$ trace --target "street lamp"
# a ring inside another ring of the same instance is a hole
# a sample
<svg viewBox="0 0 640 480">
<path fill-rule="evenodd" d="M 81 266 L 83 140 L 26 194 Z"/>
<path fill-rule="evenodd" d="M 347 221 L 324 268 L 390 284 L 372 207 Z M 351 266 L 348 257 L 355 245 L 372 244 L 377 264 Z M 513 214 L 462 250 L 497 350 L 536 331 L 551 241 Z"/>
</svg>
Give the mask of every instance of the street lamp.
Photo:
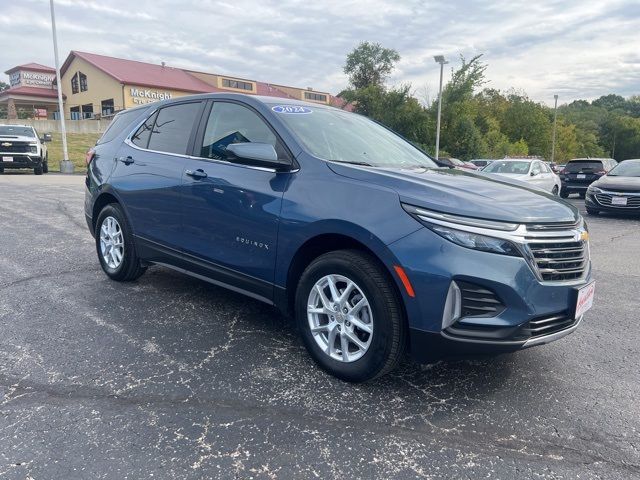
<svg viewBox="0 0 640 480">
<path fill-rule="evenodd" d="M 552 163 L 554 162 L 555 152 L 556 135 L 557 113 L 557 107 L 558 97 L 557 93 L 554 97 L 555 104 L 554 105 L 554 118 L 553 129 L 552 146 L 551 159 L 550 159 Z"/>
<path fill-rule="evenodd" d="M 63 159 L 60 163 L 60 173 L 74 173 L 74 168 L 73 163 L 69 160 L 66 133 L 66 128 L 64 114 L 62 94 L 62 82 L 59 65 L 59 61 L 57 41 L 57 36 L 55 20 L 54 1 L 50 0 L 50 5 L 52 25 L 54 54 L 57 84 L 58 106 L 61 125 L 61 129 L 63 149 Z"/>
<path fill-rule="evenodd" d="M 444 65 L 448 63 L 443 55 L 434 55 L 435 62 L 440 64 L 440 77 L 439 90 L 438 103 L 437 126 L 436 140 L 435 155 L 435 159 L 438 160 L 439 156 L 440 127 L 441 121 L 442 94 L 443 75 L 443 71 Z"/>
</svg>

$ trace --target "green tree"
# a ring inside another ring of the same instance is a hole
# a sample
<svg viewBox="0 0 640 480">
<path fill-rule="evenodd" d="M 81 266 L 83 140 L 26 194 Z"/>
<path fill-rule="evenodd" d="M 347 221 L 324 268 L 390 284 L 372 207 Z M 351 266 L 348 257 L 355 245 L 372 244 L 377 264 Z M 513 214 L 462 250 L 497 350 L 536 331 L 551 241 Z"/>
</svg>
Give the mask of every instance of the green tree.
<svg viewBox="0 0 640 480">
<path fill-rule="evenodd" d="M 351 53 L 348 54 L 344 68 L 344 72 L 348 75 L 350 83 L 354 89 L 359 89 L 371 86 L 383 87 L 386 80 L 394 68 L 396 63 L 400 60 L 400 56 L 396 50 L 383 47 L 378 43 L 361 42 Z"/>
<path fill-rule="evenodd" d="M 10 85 L 2 81 L 0 81 L 0 92 L 1 92 L 10 88 Z"/>
</svg>

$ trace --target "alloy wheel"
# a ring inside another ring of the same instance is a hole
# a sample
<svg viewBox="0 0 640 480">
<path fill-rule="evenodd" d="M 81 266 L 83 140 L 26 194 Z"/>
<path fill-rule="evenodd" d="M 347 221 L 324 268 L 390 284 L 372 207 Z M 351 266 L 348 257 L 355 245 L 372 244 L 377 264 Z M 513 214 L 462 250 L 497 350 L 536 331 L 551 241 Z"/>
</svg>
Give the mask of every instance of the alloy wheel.
<svg viewBox="0 0 640 480">
<path fill-rule="evenodd" d="M 307 305 L 307 313 L 308 321 L 314 340 L 324 353 L 333 359 L 343 362 L 353 362 L 362 357 L 370 347 L 374 328 L 372 309 L 362 289 L 350 279 L 342 275 L 332 274 L 321 278 L 316 282 L 309 295 Z"/>
<path fill-rule="evenodd" d="M 106 216 L 103 221 L 100 230 L 100 249 L 102 257 L 106 265 L 113 269 L 117 269 L 122 262 L 124 255 L 124 242 L 123 233 L 120 225 L 116 219 L 111 216 Z"/>
</svg>

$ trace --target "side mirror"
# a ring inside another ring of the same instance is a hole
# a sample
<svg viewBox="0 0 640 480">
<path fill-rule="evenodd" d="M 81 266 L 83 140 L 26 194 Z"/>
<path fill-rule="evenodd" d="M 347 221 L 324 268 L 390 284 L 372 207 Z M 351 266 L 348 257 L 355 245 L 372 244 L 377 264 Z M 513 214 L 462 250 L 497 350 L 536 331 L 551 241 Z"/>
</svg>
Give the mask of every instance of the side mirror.
<svg viewBox="0 0 640 480">
<path fill-rule="evenodd" d="M 52 137 L 50 133 L 45 133 L 41 139 L 41 142 L 45 143 L 46 142 L 50 142 L 52 141 Z"/>
<path fill-rule="evenodd" d="M 531 171 L 530 176 L 532 176 L 532 177 L 537 175 L 539 172 L 533 171 Z"/>
<path fill-rule="evenodd" d="M 279 160 L 277 154 L 273 145 L 266 143 L 261 143 L 245 142 L 243 143 L 236 143 L 228 145 L 226 150 L 236 158 L 229 158 L 230 161 L 238 161 L 236 162 L 260 167 L 273 168 L 277 170 L 288 170 L 292 165 L 287 161 L 283 160 Z"/>
</svg>

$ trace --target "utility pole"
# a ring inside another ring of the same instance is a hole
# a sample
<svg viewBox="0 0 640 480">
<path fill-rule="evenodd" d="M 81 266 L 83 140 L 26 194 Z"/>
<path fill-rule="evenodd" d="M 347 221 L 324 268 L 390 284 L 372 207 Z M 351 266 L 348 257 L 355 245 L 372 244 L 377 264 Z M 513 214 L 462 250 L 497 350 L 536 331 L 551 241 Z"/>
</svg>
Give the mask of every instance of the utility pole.
<svg viewBox="0 0 640 480">
<path fill-rule="evenodd" d="M 435 159 L 438 160 L 439 156 L 440 131 L 441 121 L 442 96 L 443 78 L 443 70 L 444 64 L 448 63 L 443 55 L 434 56 L 435 61 L 440 64 L 440 74 L 439 91 L 438 102 L 437 125 L 436 141 L 435 152 Z"/>
<path fill-rule="evenodd" d="M 555 154 L 556 135 L 557 115 L 557 108 L 558 96 L 556 93 L 554 96 L 555 105 L 554 103 L 554 115 L 553 132 L 552 143 L 551 162 L 554 162 Z"/>
<path fill-rule="evenodd" d="M 60 72 L 55 17 L 54 4 L 54 0 L 50 0 L 51 19 L 52 23 L 53 41 L 55 63 L 57 84 L 57 90 L 59 114 L 61 125 L 61 129 L 63 149 L 63 159 L 60 164 L 60 172 L 65 173 L 72 174 L 74 171 L 73 163 L 69 160 L 66 134 L 66 130 L 62 94 L 62 81 Z"/>
</svg>

